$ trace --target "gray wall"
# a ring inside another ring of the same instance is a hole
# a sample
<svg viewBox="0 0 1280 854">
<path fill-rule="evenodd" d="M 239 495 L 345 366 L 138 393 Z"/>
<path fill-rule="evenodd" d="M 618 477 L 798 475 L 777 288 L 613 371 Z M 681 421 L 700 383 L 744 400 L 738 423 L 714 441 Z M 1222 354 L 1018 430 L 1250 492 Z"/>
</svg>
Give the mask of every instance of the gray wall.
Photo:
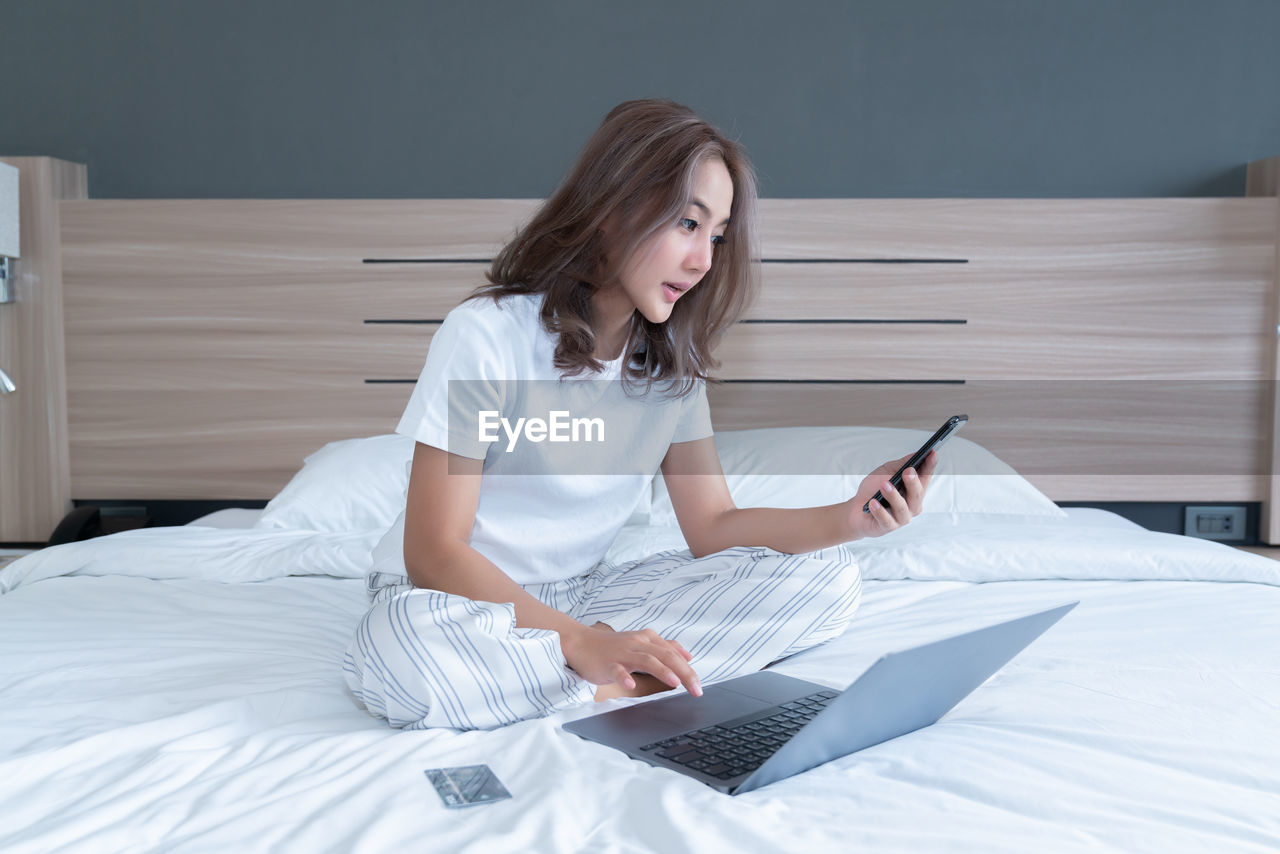
<svg viewBox="0 0 1280 854">
<path fill-rule="evenodd" d="M 0 0 L 0 155 L 52 155 L 88 164 L 93 197 L 539 197 L 549 192 L 609 107 L 623 99 L 658 94 L 686 102 L 745 143 L 758 166 L 764 195 L 880 197 L 1062 197 L 1240 195 L 1244 162 L 1280 153 L 1280 1 L 1266 0 L 867 0 L 863 2 L 667 2 L 359 2 L 325 0 Z"/>
</svg>

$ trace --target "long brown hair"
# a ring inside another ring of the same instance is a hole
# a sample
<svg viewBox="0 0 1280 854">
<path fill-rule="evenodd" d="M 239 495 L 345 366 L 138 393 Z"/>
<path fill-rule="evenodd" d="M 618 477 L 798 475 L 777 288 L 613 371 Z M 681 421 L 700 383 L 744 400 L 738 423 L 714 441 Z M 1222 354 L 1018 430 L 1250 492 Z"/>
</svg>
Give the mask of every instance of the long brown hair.
<svg viewBox="0 0 1280 854">
<path fill-rule="evenodd" d="M 656 325 L 634 311 L 624 350 L 623 380 L 626 385 L 663 383 L 682 395 L 692 390 L 696 379 L 708 379 L 720 363 L 712 355 L 713 348 L 753 301 L 759 287 L 755 256 L 757 191 L 754 172 L 743 148 L 682 105 L 666 100 L 633 100 L 615 106 L 589 140 L 562 184 L 496 257 L 487 275 L 488 283 L 471 295 L 498 298 L 512 294 L 543 293 L 541 320 L 548 333 L 559 336 L 553 363 L 566 377 L 604 368 L 594 356 L 596 337 L 592 327 L 592 294 L 618 285 L 618 275 L 634 252 L 662 229 L 673 227 L 690 203 L 695 168 L 706 157 L 722 159 L 733 181 L 733 199 L 724 243 L 715 249 L 711 266 L 701 281 L 675 304 L 667 321 Z M 608 220 L 617 226 L 607 247 L 601 227 Z"/>
</svg>

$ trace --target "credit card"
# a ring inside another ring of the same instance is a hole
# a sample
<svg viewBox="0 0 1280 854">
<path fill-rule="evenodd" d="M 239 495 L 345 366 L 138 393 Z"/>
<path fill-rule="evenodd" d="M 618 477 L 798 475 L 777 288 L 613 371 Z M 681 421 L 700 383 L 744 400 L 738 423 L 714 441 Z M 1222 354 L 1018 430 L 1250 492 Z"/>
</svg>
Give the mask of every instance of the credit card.
<svg viewBox="0 0 1280 854">
<path fill-rule="evenodd" d="M 458 808 L 510 798 L 511 795 L 486 764 L 460 767 L 435 769 L 429 769 L 424 772 L 434 787 L 447 808 Z"/>
</svg>

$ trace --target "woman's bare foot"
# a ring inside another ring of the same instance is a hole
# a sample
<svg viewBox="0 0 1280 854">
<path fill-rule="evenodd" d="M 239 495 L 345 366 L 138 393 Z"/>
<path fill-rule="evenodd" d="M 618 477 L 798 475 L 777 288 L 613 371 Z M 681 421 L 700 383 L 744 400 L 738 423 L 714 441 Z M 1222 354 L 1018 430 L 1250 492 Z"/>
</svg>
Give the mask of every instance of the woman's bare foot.
<svg viewBox="0 0 1280 854">
<path fill-rule="evenodd" d="M 674 690 L 669 686 L 649 674 L 639 673 L 633 673 L 632 677 L 636 684 L 635 689 L 627 689 L 622 683 L 615 683 L 599 686 L 595 694 L 595 702 L 601 702 L 620 697 L 638 697 L 647 696 L 664 691 Z"/>
</svg>

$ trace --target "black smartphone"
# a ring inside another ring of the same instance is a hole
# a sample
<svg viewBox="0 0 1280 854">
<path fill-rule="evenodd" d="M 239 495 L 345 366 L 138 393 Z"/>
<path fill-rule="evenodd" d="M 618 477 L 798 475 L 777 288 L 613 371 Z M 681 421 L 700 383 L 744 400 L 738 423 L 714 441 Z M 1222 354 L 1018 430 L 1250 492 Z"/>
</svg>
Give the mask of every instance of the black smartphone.
<svg viewBox="0 0 1280 854">
<path fill-rule="evenodd" d="M 896 491 L 901 489 L 903 472 L 908 468 L 917 468 L 925 459 L 931 450 L 939 448 L 951 435 L 968 421 L 967 413 L 950 417 L 891 478 L 890 482 Z M 878 489 L 871 500 L 877 500 L 886 509 L 891 508 L 888 502 Z M 870 513 L 870 500 L 864 504 L 863 513 Z"/>
</svg>

